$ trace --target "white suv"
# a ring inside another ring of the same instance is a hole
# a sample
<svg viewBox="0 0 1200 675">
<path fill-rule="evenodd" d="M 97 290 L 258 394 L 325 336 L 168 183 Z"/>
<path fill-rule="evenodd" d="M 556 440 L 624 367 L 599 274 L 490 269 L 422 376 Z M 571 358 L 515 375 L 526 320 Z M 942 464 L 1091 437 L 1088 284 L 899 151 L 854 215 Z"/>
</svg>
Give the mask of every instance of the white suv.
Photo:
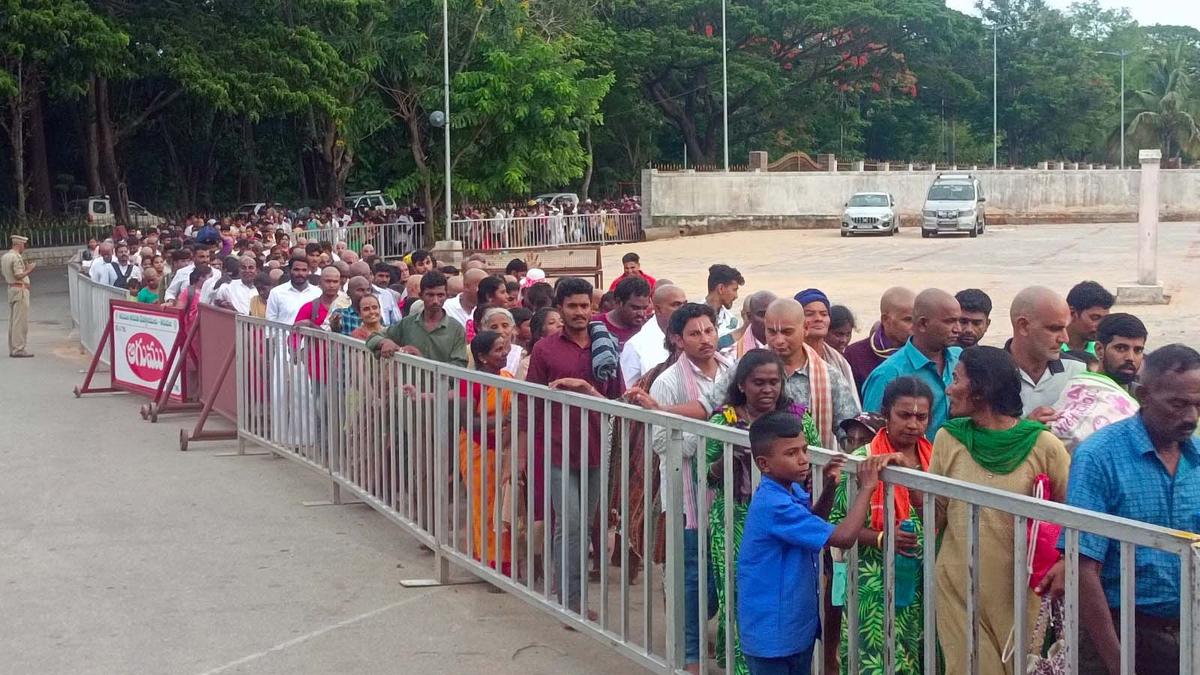
<svg viewBox="0 0 1200 675">
<path fill-rule="evenodd" d="M 971 174 L 939 174 L 930 188 L 922 210 L 922 237 L 929 237 L 944 233 L 967 233 L 971 237 L 976 237 L 985 231 L 985 199 L 980 181 Z"/>
<path fill-rule="evenodd" d="M 345 207 L 350 210 L 363 209 L 376 209 L 395 210 L 397 207 L 396 202 L 388 195 L 379 190 L 373 190 L 364 192 L 348 194 L 345 199 Z"/>
<path fill-rule="evenodd" d="M 73 200 L 67 204 L 67 214 L 84 220 L 88 226 L 109 228 L 114 227 L 116 223 L 115 213 L 112 204 L 107 196 L 95 196 L 84 199 Z M 155 215 L 139 204 L 131 200 L 128 203 L 132 227 L 163 227 L 166 223 L 166 219 Z"/>
</svg>

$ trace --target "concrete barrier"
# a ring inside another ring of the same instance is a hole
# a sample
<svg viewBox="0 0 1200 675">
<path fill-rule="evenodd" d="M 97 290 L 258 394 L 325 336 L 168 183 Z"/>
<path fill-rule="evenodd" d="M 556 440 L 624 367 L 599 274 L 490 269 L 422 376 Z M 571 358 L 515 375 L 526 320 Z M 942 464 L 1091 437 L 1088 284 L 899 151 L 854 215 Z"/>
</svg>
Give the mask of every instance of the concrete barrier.
<svg viewBox="0 0 1200 675">
<path fill-rule="evenodd" d="M 679 173 L 645 170 L 642 177 L 642 196 L 647 239 L 730 230 L 838 227 L 845 201 L 857 191 L 885 191 L 894 195 L 903 224 L 917 224 L 927 191 L 936 174 L 932 171 L 730 173 L 712 172 Z M 989 223 L 1086 222 L 1136 222 L 1138 215 L 1140 169 L 1098 171 L 1049 169 L 1045 170 L 984 170 L 972 172 L 982 181 Z M 1200 169 L 1176 169 L 1161 171 L 1161 220 L 1200 220 Z"/>
</svg>

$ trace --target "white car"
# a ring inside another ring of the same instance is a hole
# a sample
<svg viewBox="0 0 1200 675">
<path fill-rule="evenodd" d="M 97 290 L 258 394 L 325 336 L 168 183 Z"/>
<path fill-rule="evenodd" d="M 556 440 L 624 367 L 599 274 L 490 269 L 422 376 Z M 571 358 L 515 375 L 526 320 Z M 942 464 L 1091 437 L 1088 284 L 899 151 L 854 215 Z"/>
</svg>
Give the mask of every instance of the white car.
<svg viewBox="0 0 1200 675">
<path fill-rule="evenodd" d="M 249 203 L 239 206 L 235 212 L 242 217 L 248 217 L 261 215 L 269 208 L 273 207 L 282 212 L 286 211 L 282 204 L 276 203 L 259 202 L 257 203 Z"/>
<path fill-rule="evenodd" d="M 67 214 L 84 220 L 88 226 L 110 228 L 116 225 L 116 217 L 112 204 L 107 196 L 94 196 L 83 199 L 73 200 L 67 204 Z M 155 215 L 139 204 L 131 200 L 128 204 L 132 227 L 163 227 L 166 223 L 166 219 Z"/>
<path fill-rule="evenodd" d="M 895 212 L 895 198 L 888 193 L 878 192 L 862 192 L 854 194 L 846 203 L 841 220 L 841 237 L 847 237 L 853 234 L 876 233 L 895 235 L 899 228 L 899 220 Z"/>
<path fill-rule="evenodd" d="M 364 192 L 348 194 L 345 199 L 345 207 L 351 211 L 359 209 L 380 209 L 393 210 L 397 209 L 397 204 L 390 196 L 380 190 L 372 190 Z"/>
<path fill-rule="evenodd" d="M 930 237 L 945 233 L 965 233 L 973 238 L 985 232 L 985 221 L 984 196 L 980 181 L 971 174 L 939 174 L 930 188 L 922 210 L 922 237 Z"/>
<path fill-rule="evenodd" d="M 537 202 L 561 209 L 568 207 L 574 212 L 577 212 L 580 200 L 577 194 L 573 193 L 548 193 L 539 195 L 534 198 Z"/>
</svg>

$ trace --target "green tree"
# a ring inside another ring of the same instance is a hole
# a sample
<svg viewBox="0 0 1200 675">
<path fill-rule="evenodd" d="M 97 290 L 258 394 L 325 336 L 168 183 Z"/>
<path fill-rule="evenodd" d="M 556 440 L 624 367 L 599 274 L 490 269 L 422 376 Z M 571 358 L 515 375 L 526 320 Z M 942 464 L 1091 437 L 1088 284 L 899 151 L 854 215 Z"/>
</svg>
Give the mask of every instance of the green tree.
<svg viewBox="0 0 1200 675">
<path fill-rule="evenodd" d="M 27 117 L 37 108 L 42 97 L 48 93 L 62 99 L 74 99 L 81 95 L 89 72 L 112 70 L 129 38 L 95 15 L 81 0 L 0 0 L 0 96 L 7 113 L 0 118 L 0 124 L 6 131 L 12 149 L 17 217 L 23 222 L 26 212 L 27 185 L 25 167 L 26 157 Z"/>
<path fill-rule="evenodd" d="M 1159 147 L 1166 158 L 1178 158 L 1185 154 L 1193 157 L 1200 153 L 1200 129 L 1197 125 L 1196 102 L 1192 97 L 1194 78 L 1185 58 L 1185 44 L 1181 42 L 1158 53 L 1148 64 L 1147 87 L 1130 94 L 1133 105 L 1130 111 L 1132 117 L 1127 130 L 1128 136 L 1142 147 L 1152 146 Z"/>
</svg>

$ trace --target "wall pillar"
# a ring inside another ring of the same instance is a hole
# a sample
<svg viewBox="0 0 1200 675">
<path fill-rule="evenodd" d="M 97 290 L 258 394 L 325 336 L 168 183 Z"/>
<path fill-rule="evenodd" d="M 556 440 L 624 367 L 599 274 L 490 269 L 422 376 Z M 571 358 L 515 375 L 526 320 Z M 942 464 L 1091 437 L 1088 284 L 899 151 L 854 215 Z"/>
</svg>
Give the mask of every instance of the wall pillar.
<svg viewBox="0 0 1200 675">
<path fill-rule="evenodd" d="M 1138 274 L 1137 284 L 1118 286 L 1117 301 L 1123 304 L 1166 304 L 1170 298 L 1164 295 L 1162 286 L 1157 279 L 1157 263 L 1161 151 L 1157 149 L 1144 149 L 1139 152 L 1140 169 L 1137 270 Z"/>
</svg>

